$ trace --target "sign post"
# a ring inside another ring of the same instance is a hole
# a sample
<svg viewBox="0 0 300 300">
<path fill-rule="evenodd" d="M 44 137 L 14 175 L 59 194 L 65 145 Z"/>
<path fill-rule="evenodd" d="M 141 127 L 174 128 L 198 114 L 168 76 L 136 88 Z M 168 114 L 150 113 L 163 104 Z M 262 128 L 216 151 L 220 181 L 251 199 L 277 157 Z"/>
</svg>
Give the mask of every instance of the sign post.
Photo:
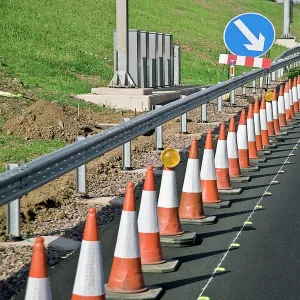
<svg viewBox="0 0 300 300">
<path fill-rule="evenodd" d="M 234 60 L 231 60 L 230 63 L 230 77 L 233 78 L 234 78 L 235 72 L 235 64 Z M 230 101 L 231 105 L 235 105 L 235 91 L 234 88 L 231 92 L 230 97 Z"/>
</svg>

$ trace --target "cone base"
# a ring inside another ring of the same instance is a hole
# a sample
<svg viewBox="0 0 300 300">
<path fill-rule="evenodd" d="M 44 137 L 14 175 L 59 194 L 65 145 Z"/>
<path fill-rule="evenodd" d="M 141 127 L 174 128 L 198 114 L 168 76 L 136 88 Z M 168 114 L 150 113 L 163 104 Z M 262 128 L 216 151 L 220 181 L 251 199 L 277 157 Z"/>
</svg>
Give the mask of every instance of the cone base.
<svg viewBox="0 0 300 300">
<path fill-rule="evenodd" d="M 142 269 L 143 273 L 167 273 L 176 271 L 176 270 L 179 266 L 179 260 L 167 259 L 164 263 L 153 265 L 146 265 L 148 264 L 142 265 Z"/>
<path fill-rule="evenodd" d="M 182 224 L 186 224 L 201 225 L 205 225 L 214 224 L 216 222 L 217 218 L 216 216 L 208 216 L 202 219 L 180 219 Z"/>
<path fill-rule="evenodd" d="M 161 236 L 160 238 L 161 244 L 165 246 L 176 247 L 185 247 L 191 245 L 195 243 L 196 235 L 196 233 L 194 232 L 185 232 L 181 235 L 175 236 Z"/>
<path fill-rule="evenodd" d="M 204 207 L 211 208 L 226 208 L 230 207 L 231 203 L 230 201 L 221 201 L 218 203 L 204 203 Z"/>
<path fill-rule="evenodd" d="M 247 168 L 241 168 L 241 171 L 250 172 L 256 172 L 260 170 L 261 169 L 257 166 L 251 166 Z"/>
<path fill-rule="evenodd" d="M 237 195 L 242 193 L 242 189 L 240 188 L 234 188 L 230 189 L 219 189 L 218 191 L 220 195 Z"/>
<path fill-rule="evenodd" d="M 231 177 L 231 181 L 234 182 L 240 182 L 238 183 L 245 182 L 249 182 L 251 178 L 250 176 L 242 176 L 238 177 Z"/>
<path fill-rule="evenodd" d="M 134 293 L 130 293 L 124 294 L 126 293 L 120 293 L 108 290 L 107 285 L 105 286 L 106 290 L 106 300 L 111 300 L 130 299 L 136 299 L 134 300 L 143 299 L 148 300 L 160 298 L 158 297 L 163 293 L 163 289 L 159 287 L 153 286 L 146 287 L 147 290 L 138 294 Z"/>
</svg>

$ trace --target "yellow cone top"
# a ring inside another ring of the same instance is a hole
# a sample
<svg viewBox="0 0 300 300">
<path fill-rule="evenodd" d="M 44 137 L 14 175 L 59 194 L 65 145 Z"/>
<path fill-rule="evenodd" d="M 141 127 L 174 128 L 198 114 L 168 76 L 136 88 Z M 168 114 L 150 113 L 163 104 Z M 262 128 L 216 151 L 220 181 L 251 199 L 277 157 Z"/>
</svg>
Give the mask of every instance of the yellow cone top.
<svg viewBox="0 0 300 300">
<path fill-rule="evenodd" d="M 172 168 L 176 167 L 179 164 L 180 160 L 180 155 L 178 151 L 173 148 L 169 147 L 167 149 L 162 152 L 160 158 L 162 162 L 162 163 L 165 167 Z"/>
<path fill-rule="evenodd" d="M 267 91 L 264 95 L 266 101 L 272 101 L 274 96 L 272 91 Z"/>
</svg>

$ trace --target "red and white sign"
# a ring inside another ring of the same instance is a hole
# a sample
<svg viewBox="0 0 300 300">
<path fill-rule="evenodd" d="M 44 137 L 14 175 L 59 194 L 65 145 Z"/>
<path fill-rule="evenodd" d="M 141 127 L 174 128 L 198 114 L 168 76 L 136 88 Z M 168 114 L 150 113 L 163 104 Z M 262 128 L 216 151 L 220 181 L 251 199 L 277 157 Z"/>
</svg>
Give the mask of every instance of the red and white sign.
<svg viewBox="0 0 300 300">
<path fill-rule="evenodd" d="M 271 66 L 271 59 L 255 57 L 241 56 L 229 54 L 220 54 L 219 61 L 220 64 L 226 64 L 230 65 L 231 61 L 234 60 L 235 65 L 245 66 L 263 68 L 270 68 Z"/>
</svg>

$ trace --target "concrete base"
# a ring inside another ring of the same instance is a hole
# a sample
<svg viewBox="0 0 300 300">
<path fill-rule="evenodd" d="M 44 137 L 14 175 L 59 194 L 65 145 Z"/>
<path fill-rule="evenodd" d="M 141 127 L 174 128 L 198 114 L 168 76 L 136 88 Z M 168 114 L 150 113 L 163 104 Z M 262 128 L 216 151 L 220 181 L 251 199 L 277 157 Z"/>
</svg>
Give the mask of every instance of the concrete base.
<svg viewBox="0 0 300 300">
<path fill-rule="evenodd" d="M 147 286 L 148 290 L 144 292 L 140 293 L 136 293 L 132 294 L 128 293 L 120 293 L 112 292 L 107 290 L 107 285 L 105 285 L 105 289 L 106 297 L 107 300 L 115 300 L 126 299 L 145 300 L 156 299 L 163 293 L 163 289 L 159 287 L 153 286 Z"/>
<path fill-rule="evenodd" d="M 256 172 L 260 170 L 261 169 L 257 166 L 252 166 L 248 168 L 241 168 L 241 171 L 248 172 Z"/>
<path fill-rule="evenodd" d="M 142 271 L 145 273 L 167 273 L 176 271 L 180 264 L 179 260 L 167 259 L 164 263 L 158 264 L 153 264 L 149 265 L 145 264 L 142 264 Z"/>
<path fill-rule="evenodd" d="M 300 120 L 300 117 L 295 115 L 295 117 L 291 118 L 297 122 Z"/>
<path fill-rule="evenodd" d="M 299 45 L 296 41 L 296 38 L 287 38 L 289 39 L 280 38 L 275 40 L 275 44 L 286 47 L 287 48 L 293 48 L 298 46 Z"/>
<path fill-rule="evenodd" d="M 237 195 L 242 193 L 242 189 L 240 188 L 233 188 L 228 190 L 222 189 L 218 189 L 218 193 L 221 195 Z"/>
<path fill-rule="evenodd" d="M 267 158 L 263 157 L 258 157 L 260 158 L 250 158 L 250 163 L 263 163 L 267 161 Z"/>
<path fill-rule="evenodd" d="M 261 157 L 261 156 L 270 155 L 271 153 L 271 152 L 267 150 L 264 150 L 260 151 L 256 151 L 258 152 L 258 156 Z"/>
<path fill-rule="evenodd" d="M 285 131 L 281 131 L 280 133 L 276 133 L 276 136 L 286 136 L 289 134 Z"/>
<path fill-rule="evenodd" d="M 222 202 L 212 203 L 205 203 L 204 201 L 203 206 L 206 208 L 215 208 L 217 209 L 222 208 L 226 208 L 230 207 L 231 203 L 230 201 L 220 201 Z"/>
<path fill-rule="evenodd" d="M 81 244 L 81 242 L 66 238 L 58 236 L 43 236 L 44 240 L 44 243 L 45 247 L 50 247 L 55 249 L 62 250 L 70 251 L 75 250 L 79 248 Z M 35 238 L 28 238 L 28 239 L 20 241 L 21 242 L 1 242 L 0 245 L 2 247 L 11 247 L 15 246 L 18 247 L 29 246 L 33 246 L 34 244 Z"/>
<path fill-rule="evenodd" d="M 179 99 L 181 95 L 189 95 L 197 92 L 202 89 L 199 87 L 195 87 L 183 86 L 181 87 L 177 87 L 173 89 L 161 89 L 157 91 L 150 88 L 132 88 L 128 89 L 124 88 L 93 88 L 89 94 L 85 94 L 77 95 L 76 98 L 89 102 L 100 105 L 105 105 L 117 109 L 122 109 L 135 110 L 139 112 L 152 110 L 155 105 L 161 104 Z"/>
<path fill-rule="evenodd" d="M 271 143 L 276 143 L 276 141 L 282 142 L 285 141 L 285 138 L 281 136 L 269 136 L 269 139 Z"/>
<path fill-rule="evenodd" d="M 292 126 L 281 126 L 281 130 L 292 130 L 295 128 Z"/>
<path fill-rule="evenodd" d="M 240 177 L 230 177 L 231 182 L 236 182 L 240 183 L 245 182 L 249 182 L 251 178 L 250 176 L 242 176 Z"/>
<path fill-rule="evenodd" d="M 180 235 L 168 236 L 160 236 L 160 241 L 162 246 L 180 247 L 184 247 L 189 246 L 195 243 L 196 235 L 196 233 L 195 232 L 191 232 L 185 231 L 184 233 Z"/>
<path fill-rule="evenodd" d="M 262 147 L 265 149 L 273 149 L 277 148 L 277 144 L 275 143 L 271 143 L 273 144 L 265 145 Z"/>
<path fill-rule="evenodd" d="M 290 121 L 292 122 L 287 122 L 287 124 L 288 126 L 293 125 L 298 125 L 298 122 L 294 121 Z"/>
<path fill-rule="evenodd" d="M 203 225 L 207 225 L 214 224 L 216 222 L 217 218 L 216 216 L 207 216 L 206 218 L 200 219 L 180 219 L 181 224 L 186 224 Z"/>
</svg>

